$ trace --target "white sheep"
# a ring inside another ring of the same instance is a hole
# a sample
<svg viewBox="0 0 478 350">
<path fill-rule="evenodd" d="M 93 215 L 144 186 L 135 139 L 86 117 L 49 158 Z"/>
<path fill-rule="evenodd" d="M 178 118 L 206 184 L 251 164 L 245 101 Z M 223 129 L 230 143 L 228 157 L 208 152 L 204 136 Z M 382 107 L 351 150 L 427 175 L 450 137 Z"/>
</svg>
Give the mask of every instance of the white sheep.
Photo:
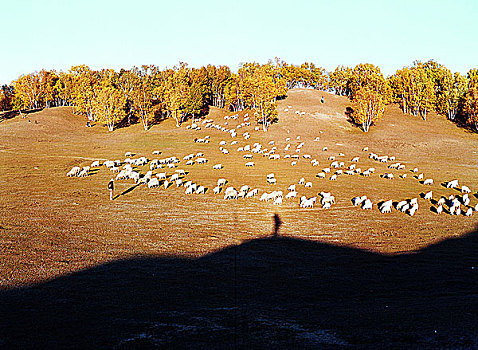
<svg viewBox="0 0 478 350">
<path fill-rule="evenodd" d="M 240 188 L 240 192 L 241 191 L 247 192 L 249 190 L 249 186 L 248 185 L 244 185 Z"/>
<path fill-rule="evenodd" d="M 288 187 L 288 191 L 290 191 L 291 192 L 296 190 L 296 186 L 297 185 L 293 184 Z"/>
<path fill-rule="evenodd" d="M 215 194 L 219 194 L 221 191 L 221 187 L 219 186 L 217 186 L 213 188 L 213 193 Z"/>
<path fill-rule="evenodd" d="M 337 175 L 336 174 L 332 175 L 329 179 L 329 180 L 333 181 L 337 180 Z"/>
<path fill-rule="evenodd" d="M 84 177 L 89 176 L 89 173 L 90 167 L 88 166 L 84 167 L 83 168 L 80 172 L 79 172 L 77 176 L 80 177 Z"/>
<path fill-rule="evenodd" d="M 278 197 L 274 200 L 273 204 L 276 205 L 281 205 L 283 201 L 283 197 Z"/>
<path fill-rule="evenodd" d="M 306 199 L 300 203 L 300 207 L 305 208 L 313 208 L 315 202 L 311 199 Z"/>
<path fill-rule="evenodd" d="M 277 179 L 275 178 L 267 178 L 267 182 L 272 185 L 278 184 L 277 183 Z"/>
<path fill-rule="evenodd" d="M 253 162 L 248 162 L 244 165 L 247 167 L 254 167 L 255 165 L 255 163 Z"/>
<path fill-rule="evenodd" d="M 321 203 L 323 206 L 326 202 L 327 203 L 335 204 L 335 197 L 333 196 L 327 196 L 322 198 Z"/>
<path fill-rule="evenodd" d="M 401 210 L 402 207 L 408 204 L 409 203 L 405 200 L 403 200 L 401 201 L 396 204 L 396 208 L 397 210 Z"/>
<path fill-rule="evenodd" d="M 373 205 L 371 200 L 370 199 L 366 199 L 363 204 L 362 207 L 363 210 L 371 210 Z"/>
<path fill-rule="evenodd" d="M 473 208 L 468 208 L 466 212 L 465 211 L 465 216 L 472 216 L 473 212 Z"/>
<path fill-rule="evenodd" d="M 443 211 L 443 207 L 442 205 L 438 205 L 438 207 L 436 209 L 437 214 L 441 214 Z"/>
<path fill-rule="evenodd" d="M 291 166 L 296 166 L 297 165 L 297 161 L 292 161 L 291 164 Z"/>
<path fill-rule="evenodd" d="M 166 177 L 166 173 L 157 173 L 156 176 L 158 179 L 164 179 L 165 181 Z"/>
<path fill-rule="evenodd" d="M 182 179 L 177 179 L 175 182 L 176 186 L 179 187 L 182 185 L 183 181 Z"/>
<path fill-rule="evenodd" d="M 296 198 L 298 193 L 295 190 L 290 192 L 284 197 L 287 199 Z"/>
<path fill-rule="evenodd" d="M 170 179 L 171 181 L 175 181 L 179 179 L 179 173 L 175 173 L 174 175 L 173 173 Z"/>
<path fill-rule="evenodd" d="M 363 201 L 367 199 L 367 197 L 365 196 L 357 197 L 359 196 L 352 198 L 352 202 L 354 206 L 357 206 L 363 202 Z"/>
<path fill-rule="evenodd" d="M 312 186 L 312 182 L 306 182 L 305 185 L 306 188 L 311 188 Z"/>
<path fill-rule="evenodd" d="M 73 167 L 67 174 L 68 177 L 71 177 L 76 176 L 81 172 L 81 168 L 77 166 Z"/>
<path fill-rule="evenodd" d="M 426 185 L 432 185 L 433 183 L 433 179 L 429 178 L 425 179 L 427 180 L 424 180 L 423 184 Z"/>
<path fill-rule="evenodd" d="M 380 209 L 379 209 L 381 213 L 391 213 L 391 208 L 392 206 L 390 205 L 388 206 L 381 206 Z"/>
<path fill-rule="evenodd" d="M 222 163 L 221 165 L 220 163 L 215 165 L 214 164 L 213 169 L 218 170 L 223 169 Z"/>
<path fill-rule="evenodd" d="M 431 200 L 432 198 L 432 193 L 433 195 L 432 191 L 427 192 L 424 196 L 424 199 Z"/>
<path fill-rule="evenodd" d="M 228 181 L 224 178 L 220 178 L 219 180 L 218 178 L 217 185 L 218 186 L 222 186 L 226 184 L 227 182 Z"/>
<path fill-rule="evenodd" d="M 424 176 L 422 172 L 421 174 L 419 174 L 417 178 L 419 179 L 417 180 L 422 180 Z"/>
<path fill-rule="evenodd" d="M 326 174 L 323 172 L 321 172 L 317 174 L 316 177 L 321 178 L 322 178 L 322 179 L 326 177 Z"/>
<path fill-rule="evenodd" d="M 96 167 L 100 167 L 100 162 L 98 159 L 97 161 L 93 161 L 90 166 L 92 167 L 90 168 Z"/>
<path fill-rule="evenodd" d="M 246 198 L 251 198 L 258 194 L 258 189 L 254 189 L 254 190 L 249 191 L 246 196 Z"/>
<path fill-rule="evenodd" d="M 300 180 L 298 182 L 299 185 L 304 185 L 305 183 L 305 178 L 300 178 Z"/>
<path fill-rule="evenodd" d="M 386 200 L 388 201 L 384 201 L 379 207 L 380 210 L 385 207 L 391 207 L 393 203 L 393 201 L 391 200 Z"/>
<path fill-rule="evenodd" d="M 196 194 L 204 194 L 206 190 L 204 186 L 203 187 L 202 185 L 198 187 L 196 191 Z"/>
<path fill-rule="evenodd" d="M 454 188 L 458 187 L 458 180 L 451 180 L 453 181 L 449 181 L 446 186 L 448 188 Z"/>
<path fill-rule="evenodd" d="M 154 188 L 159 187 L 159 180 L 156 178 L 152 178 L 148 183 L 148 188 Z"/>
<path fill-rule="evenodd" d="M 409 215 L 412 216 L 413 216 L 418 209 L 417 207 L 413 206 L 413 207 L 409 209 Z"/>
<path fill-rule="evenodd" d="M 468 186 L 463 185 L 461 189 L 461 192 L 464 193 L 471 193 L 471 191 Z"/>
</svg>

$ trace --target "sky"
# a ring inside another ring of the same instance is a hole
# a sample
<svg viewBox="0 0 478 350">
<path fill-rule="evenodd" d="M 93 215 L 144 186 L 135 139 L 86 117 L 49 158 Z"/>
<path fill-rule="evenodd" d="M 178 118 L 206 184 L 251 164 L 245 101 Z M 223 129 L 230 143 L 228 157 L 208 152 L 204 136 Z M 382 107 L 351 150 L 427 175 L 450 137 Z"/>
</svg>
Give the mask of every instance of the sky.
<svg viewBox="0 0 478 350">
<path fill-rule="evenodd" d="M 179 62 L 186 62 L 192 67 L 200 67 L 208 64 L 227 65 L 235 72 L 242 61 L 264 63 L 278 57 L 290 64 L 314 63 L 330 71 L 339 65 L 353 67 L 361 62 L 378 65 L 386 76 L 416 60 L 425 61 L 432 59 L 455 71 L 465 73 L 472 68 L 478 68 L 478 0 L 396 0 L 315 0 L 263 0 L 204 0 L 200 1 L 160 0 L 2 0 L 0 4 L 0 21 L 3 35 L 0 53 L 0 84 L 9 84 L 19 76 L 43 69 L 66 71 L 73 65 L 86 64 L 93 69 L 112 68 L 116 70 L 147 64 L 153 64 L 163 68 L 176 66 Z"/>
</svg>

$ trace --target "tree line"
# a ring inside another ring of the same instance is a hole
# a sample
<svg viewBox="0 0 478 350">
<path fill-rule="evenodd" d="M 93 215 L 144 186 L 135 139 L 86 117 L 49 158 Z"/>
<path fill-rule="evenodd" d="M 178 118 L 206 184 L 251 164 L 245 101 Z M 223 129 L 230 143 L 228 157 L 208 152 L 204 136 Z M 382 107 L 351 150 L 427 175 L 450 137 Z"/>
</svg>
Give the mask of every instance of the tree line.
<svg viewBox="0 0 478 350">
<path fill-rule="evenodd" d="M 265 64 L 251 63 L 242 63 L 237 72 L 232 72 L 229 67 L 209 65 L 201 68 L 192 68 L 181 62 L 176 67 L 163 69 L 153 65 L 145 65 L 117 72 L 111 69 L 93 70 L 85 65 L 75 66 L 66 72 L 60 72 L 43 70 L 21 76 L 10 84 L 2 86 L 0 93 L 0 110 L 47 108 L 57 106 L 73 106 L 74 113 L 86 116 L 89 120 L 104 125 L 111 131 L 121 122 L 132 123 L 140 122 L 146 131 L 157 120 L 173 118 L 178 126 L 187 120 L 207 114 L 210 105 L 235 112 L 250 109 L 265 131 L 278 115 L 277 100 L 286 96 L 289 89 L 301 87 L 333 92 L 338 95 L 347 96 L 353 103 L 352 119 L 366 131 L 382 116 L 387 105 L 397 103 L 404 113 L 426 119 L 431 109 L 453 121 L 458 118 L 478 130 L 478 69 L 471 69 L 466 76 L 459 73 L 453 73 L 443 65 L 431 60 L 424 63 L 417 61 L 410 66 L 397 70 L 395 74 L 386 78 L 377 66 L 370 64 L 359 64 L 353 68 L 341 66 L 330 72 L 311 63 L 292 65 L 277 58 Z"/>
</svg>

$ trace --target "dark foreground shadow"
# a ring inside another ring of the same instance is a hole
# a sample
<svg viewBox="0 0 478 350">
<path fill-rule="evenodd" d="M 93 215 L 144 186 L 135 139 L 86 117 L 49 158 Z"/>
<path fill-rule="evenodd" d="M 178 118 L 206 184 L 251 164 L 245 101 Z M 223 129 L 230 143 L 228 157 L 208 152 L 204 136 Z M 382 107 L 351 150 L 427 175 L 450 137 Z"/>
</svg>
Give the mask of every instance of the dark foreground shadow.
<svg viewBox="0 0 478 350">
<path fill-rule="evenodd" d="M 474 232 L 460 238 L 444 241 L 412 254 L 396 256 L 385 256 L 355 249 L 296 239 L 277 237 L 253 240 L 197 259 L 172 258 L 157 256 L 112 262 L 30 287 L 0 292 L 0 348 L 152 349 L 157 348 L 220 349 L 238 348 L 292 349 L 341 347 L 358 348 L 478 348 L 478 234 Z"/>
</svg>

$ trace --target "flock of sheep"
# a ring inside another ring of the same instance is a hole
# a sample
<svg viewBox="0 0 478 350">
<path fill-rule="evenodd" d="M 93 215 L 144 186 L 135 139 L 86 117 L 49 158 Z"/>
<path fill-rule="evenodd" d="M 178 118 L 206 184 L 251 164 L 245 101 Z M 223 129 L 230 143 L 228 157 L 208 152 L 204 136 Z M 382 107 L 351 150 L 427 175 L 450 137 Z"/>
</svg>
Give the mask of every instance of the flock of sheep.
<svg viewBox="0 0 478 350">
<path fill-rule="evenodd" d="M 133 180 L 137 184 L 145 184 L 149 189 L 161 187 L 167 188 L 171 186 L 183 187 L 186 195 L 209 193 L 209 189 L 206 184 L 199 184 L 188 178 L 191 172 L 176 168 L 179 164 L 192 170 L 196 165 L 212 167 L 212 171 L 221 171 L 227 164 L 228 157 L 233 157 L 232 153 L 242 156 L 245 168 L 255 167 L 257 162 L 253 161 L 259 157 L 273 162 L 284 161 L 292 167 L 297 167 L 301 159 L 308 163 L 313 167 L 320 167 L 320 162 L 310 154 L 301 154 L 305 144 L 298 135 L 293 141 L 290 137 L 285 138 L 286 146 L 280 150 L 273 139 L 265 146 L 259 142 L 250 144 L 251 132 L 243 130 L 251 125 L 248 114 L 240 118 L 238 114 L 224 117 L 224 126 L 211 119 L 202 120 L 202 125 L 194 123 L 187 128 L 196 133 L 202 129 L 214 129 L 229 136 L 230 141 L 222 140 L 218 142 L 218 150 L 223 154 L 221 162 L 210 165 L 203 152 L 198 151 L 181 157 L 172 156 L 164 158 L 156 158 L 151 160 L 144 156 L 135 158 L 133 153 L 127 151 L 123 160 L 94 161 L 91 165 L 82 167 L 75 166 L 66 175 L 72 177 L 87 177 L 92 169 L 104 166 L 117 175 L 115 179 L 119 181 Z M 434 186 L 434 180 L 419 172 L 418 168 L 407 170 L 406 165 L 398 161 L 392 155 L 378 155 L 369 151 L 368 147 L 364 147 L 361 155 L 354 155 L 346 165 L 345 154 L 331 155 L 327 157 L 327 165 L 317 172 L 315 178 L 325 186 L 327 181 L 336 181 L 343 177 L 351 176 L 372 177 L 376 172 L 376 167 L 386 167 L 386 171 L 379 175 L 382 179 L 393 180 L 397 174 L 401 180 L 412 174 L 424 186 Z M 336 199 L 330 192 L 321 192 L 309 198 L 305 195 L 299 196 L 300 188 L 313 188 L 313 181 L 301 177 L 297 182 L 287 185 L 286 194 L 276 187 L 280 186 L 274 173 L 269 173 L 264 180 L 264 186 L 269 187 L 266 191 L 256 188 L 252 188 L 246 184 L 236 187 L 230 185 L 227 179 L 220 177 L 212 191 L 213 195 L 222 195 L 224 200 L 250 199 L 256 197 L 261 192 L 260 201 L 271 202 L 275 205 L 282 205 L 284 200 L 298 202 L 299 208 L 314 208 L 317 204 L 318 196 L 321 208 L 328 209 L 335 205 Z M 450 189 L 461 189 L 461 195 L 454 193 L 447 197 L 433 198 L 433 190 L 422 194 L 423 199 L 432 203 L 432 209 L 437 215 L 445 212 L 451 215 L 459 215 L 472 216 L 474 211 L 478 211 L 478 204 L 472 207 L 470 196 L 471 190 L 465 185 L 459 186 L 458 180 L 454 179 L 443 185 Z M 413 216 L 419 209 L 418 199 L 420 195 L 409 199 L 387 199 L 375 204 L 363 193 L 351 199 L 352 204 L 365 210 L 371 210 L 376 206 L 381 213 L 390 213 L 394 207 L 397 211 Z M 361 158 L 366 157 L 378 164 L 373 167 L 360 167 Z M 207 135 L 201 138 L 194 138 L 194 143 L 207 144 L 212 143 L 211 137 Z M 152 155 L 160 155 L 161 151 L 155 150 Z M 164 169 L 174 169 L 169 175 Z M 233 121 L 237 121 L 234 127 L 228 126 Z M 149 170 L 145 171 L 139 168 L 149 166 Z M 313 142 L 320 141 L 320 137 L 316 137 Z M 322 151 L 327 152 L 328 148 L 323 146 Z M 260 127 L 254 127 L 255 132 Z"/>
</svg>

